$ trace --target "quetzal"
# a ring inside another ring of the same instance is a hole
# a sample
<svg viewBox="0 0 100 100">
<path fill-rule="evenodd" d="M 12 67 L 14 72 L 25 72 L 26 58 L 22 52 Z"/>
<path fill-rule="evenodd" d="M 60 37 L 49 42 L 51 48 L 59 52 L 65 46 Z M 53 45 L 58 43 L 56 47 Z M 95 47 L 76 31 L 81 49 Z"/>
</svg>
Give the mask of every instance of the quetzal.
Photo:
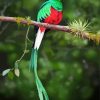
<svg viewBox="0 0 100 100">
<path fill-rule="evenodd" d="M 38 22 L 42 22 L 52 24 L 59 24 L 61 22 L 62 18 L 62 10 L 63 8 L 61 0 L 50 0 L 46 1 L 46 2 L 41 5 L 43 6 L 41 6 L 37 16 L 37 20 Z M 34 73 L 35 80 L 37 87 L 39 95 L 40 100 L 45 100 L 43 99 L 48 100 L 49 100 L 48 96 L 45 89 L 42 84 L 38 76 L 37 71 L 37 58 L 38 50 L 40 46 L 42 40 L 45 32 L 47 29 L 44 27 L 36 27 L 37 31 L 37 33 L 35 43 L 33 47 L 32 46 L 32 50 L 30 62 L 30 69 L 33 69 Z"/>
</svg>

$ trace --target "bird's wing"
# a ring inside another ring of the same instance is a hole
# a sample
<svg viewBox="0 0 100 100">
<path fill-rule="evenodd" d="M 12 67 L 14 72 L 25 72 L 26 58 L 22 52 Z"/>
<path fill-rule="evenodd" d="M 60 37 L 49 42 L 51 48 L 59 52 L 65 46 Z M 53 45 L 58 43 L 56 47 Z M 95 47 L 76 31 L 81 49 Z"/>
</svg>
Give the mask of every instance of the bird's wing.
<svg viewBox="0 0 100 100">
<path fill-rule="evenodd" d="M 48 0 L 47 2 L 46 2 L 41 6 L 37 16 L 37 21 L 40 22 L 44 22 L 45 18 L 46 18 L 50 15 L 51 11 L 50 12 L 51 4 Z M 40 27 L 36 26 L 34 28 L 34 32 L 37 33 L 37 32 L 39 28 Z M 48 29 L 44 32 L 48 32 L 50 30 Z"/>
<path fill-rule="evenodd" d="M 41 22 L 42 21 L 50 15 L 50 11 L 51 5 L 50 3 L 44 3 L 46 4 L 42 5 L 37 17 L 37 21 Z"/>
</svg>

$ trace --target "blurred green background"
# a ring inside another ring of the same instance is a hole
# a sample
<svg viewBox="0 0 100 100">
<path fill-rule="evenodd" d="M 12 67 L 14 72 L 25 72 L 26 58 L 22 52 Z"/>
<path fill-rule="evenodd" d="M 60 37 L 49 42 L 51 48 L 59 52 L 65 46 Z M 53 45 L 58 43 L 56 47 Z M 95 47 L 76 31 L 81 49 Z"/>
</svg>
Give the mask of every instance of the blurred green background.
<svg viewBox="0 0 100 100">
<path fill-rule="evenodd" d="M 47 91 L 50 98 L 50 100 L 99 100 L 100 88 L 100 45 L 98 45 L 94 42 L 81 39 L 64 32 L 56 31 L 53 30 L 45 34 L 44 41 L 43 39 L 42 45 L 39 51 L 38 64 L 38 72 L 39 76 Z M 11 72 L 6 76 L 4 77 L 0 76 L 0 100 L 39 100 L 38 98 L 38 94 L 34 80 L 33 73 L 29 71 L 29 63 L 31 48 L 32 44 L 28 43 L 28 48 L 30 51 L 24 58 L 20 63 L 19 67 L 20 69 L 20 77 L 18 78 L 15 76 L 13 72 Z M 8 68 L 12 68 L 14 67 L 14 63 L 21 55 L 23 51 L 24 47 L 25 35 L 27 28 L 27 26 L 23 26 L 23 25 L 18 26 L 16 23 L 0 22 L 0 72 Z M 75 19 L 88 20 L 90 24 L 89 30 L 94 33 L 96 34 L 100 34 L 100 1 L 98 0 L 62 0 L 64 6 L 63 15 L 63 20 L 60 25 L 68 25 L 68 22 L 72 21 Z M 41 4 L 45 0 L 0 0 L 0 15 L 5 16 L 18 16 L 25 17 L 29 16 L 34 20 L 36 20 L 37 13 L 39 8 Z M 29 33 L 29 38 L 34 41 L 36 33 L 34 33 L 34 27 L 32 26 Z"/>
</svg>

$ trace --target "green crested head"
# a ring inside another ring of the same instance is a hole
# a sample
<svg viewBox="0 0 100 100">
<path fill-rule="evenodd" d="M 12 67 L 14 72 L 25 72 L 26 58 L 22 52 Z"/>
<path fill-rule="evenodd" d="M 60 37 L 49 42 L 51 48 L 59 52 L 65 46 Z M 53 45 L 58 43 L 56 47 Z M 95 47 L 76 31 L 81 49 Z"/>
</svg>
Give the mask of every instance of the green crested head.
<svg viewBox="0 0 100 100">
<path fill-rule="evenodd" d="M 61 0 L 48 0 L 51 2 L 52 8 L 53 6 L 56 10 L 61 11 L 62 11 L 63 8 Z"/>
</svg>

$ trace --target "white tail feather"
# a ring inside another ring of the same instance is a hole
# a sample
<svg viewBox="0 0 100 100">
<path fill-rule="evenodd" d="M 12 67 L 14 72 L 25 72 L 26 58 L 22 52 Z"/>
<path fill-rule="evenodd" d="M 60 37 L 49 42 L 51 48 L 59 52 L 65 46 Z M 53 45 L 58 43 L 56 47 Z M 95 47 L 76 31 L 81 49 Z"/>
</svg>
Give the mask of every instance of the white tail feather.
<svg viewBox="0 0 100 100">
<path fill-rule="evenodd" d="M 37 34 L 35 41 L 34 49 L 37 49 L 38 50 L 42 41 L 44 35 L 45 29 L 42 33 L 39 27 Z"/>
</svg>

